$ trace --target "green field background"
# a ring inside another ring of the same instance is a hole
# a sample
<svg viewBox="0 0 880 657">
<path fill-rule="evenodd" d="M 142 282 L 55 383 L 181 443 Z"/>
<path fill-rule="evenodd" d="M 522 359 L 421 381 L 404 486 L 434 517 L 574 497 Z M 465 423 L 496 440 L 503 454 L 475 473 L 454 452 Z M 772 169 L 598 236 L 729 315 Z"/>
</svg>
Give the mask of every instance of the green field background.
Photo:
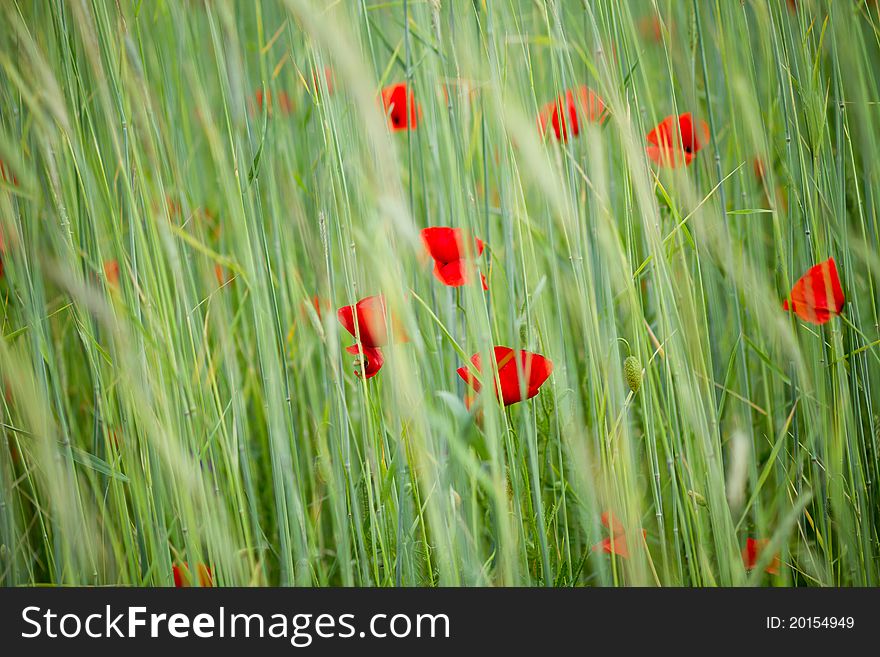
<svg viewBox="0 0 880 657">
<path fill-rule="evenodd" d="M 0 4 L 0 226 L 3 269 L 0 294 L 0 585 L 171 586 L 174 566 L 206 564 L 216 585 L 397 586 L 876 586 L 880 578 L 878 232 L 880 176 L 880 10 L 874 0 L 359 0 L 213 1 L 8 0 Z M 457 369 L 497 344 L 544 354 L 554 371 L 534 399 L 502 408 L 488 389 L 469 409 Z M 336 310 L 379 292 L 411 340 L 385 348 L 386 364 L 374 379 L 359 379 Z M 487 243 L 479 265 L 489 286 L 444 287 L 433 275 L 418 232 L 428 226 L 459 226 Z M 781 309 L 794 283 L 810 266 L 833 256 L 847 300 L 842 313 L 819 327 Z M 645 156 L 646 134 L 665 117 L 686 112 L 706 121 L 712 137 L 688 167 L 659 168 Z M 609 116 L 564 142 L 537 130 L 537 114 L 560 93 L 588 84 L 606 103 Z M 380 99 L 383 86 L 407 82 L 422 111 L 416 129 L 391 132 Z M 628 556 L 593 548 L 610 536 L 600 517 L 608 509 L 621 520 Z M 741 554 L 748 538 L 768 541 L 749 570 Z M 628 387 L 622 363 L 632 355 L 642 370 L 636 391 Z"/>
</svg>

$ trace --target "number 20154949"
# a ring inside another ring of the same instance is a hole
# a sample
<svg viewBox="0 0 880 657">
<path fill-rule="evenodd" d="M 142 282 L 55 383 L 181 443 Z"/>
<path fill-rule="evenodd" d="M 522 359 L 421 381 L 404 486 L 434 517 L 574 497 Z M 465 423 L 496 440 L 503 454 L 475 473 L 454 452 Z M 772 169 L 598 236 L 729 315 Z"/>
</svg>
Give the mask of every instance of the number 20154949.
<svg viewBox="0 0 880 657">
<path fill-rule="evenodd" d="M 765 620 L 765 625 L 766 629 L 819 629 L 823 630 L 838 629 L 853 629 L 855 624 L 854 616 L 792 616 L 788 617 L 768 616 Z"/>
</svg>

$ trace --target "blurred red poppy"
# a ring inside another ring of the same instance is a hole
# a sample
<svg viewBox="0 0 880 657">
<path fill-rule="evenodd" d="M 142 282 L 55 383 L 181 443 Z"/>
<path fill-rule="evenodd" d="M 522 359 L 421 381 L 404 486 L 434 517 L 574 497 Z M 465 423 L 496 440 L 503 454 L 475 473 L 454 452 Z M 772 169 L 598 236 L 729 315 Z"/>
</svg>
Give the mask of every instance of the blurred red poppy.
<svg viewBox="0 0 880 657">
<path fill-rule="evenodd" d="M 656 43 L 661 43 L 663 39 L 663 23 L 661 20 L 660 15 L 655 12 L 641 17 L 637 24 L 640 35 L 644 38 L 655 42 Z M 673 30 L 673 25 L 672 21 L 667 21 L 666 25 L 671 37 Z"/>
<path fill-rule="evenodd" d="M 609 554 L 615 554 L 623 558 L 629 558 L 629 553 L 625 529 L 622 524 L 614 514 L 610 511 L 604 511 L 601 517 L 601 521 L 604 527 L 609 530 L 611 535 L 598 543 L 592 546 L 593 551 L 603 551 Z M 643 538 L 646 538 L 647 534 L 646 530 L 642 529 Z"/>
<path fill-rule="evenodd" d="M 383 88 L 382 93 L 382 100 L 385 113 L 388 117 L 392 131 L 399 131 L 411 129 L 416 129 L 421 116 L 421 109 L 415 100 L 414 93 L 408 88 L 406 83 L 399 83 Z"/>
<path fill-rule="evenodd" d="M 258 89 L 255 94 L 256 105 L 258 111 L 262 111 L 265 101 L 266 107 L 267 115 L 271 117 L 273 113 L 273 107 L 277 105 L 283 114 L 290 114 L 293 110 L 293 102 L 287 93 L 283 91 L 278 92 L 274 97 L 271 90 Z"/>
<path fill-rule="evenodd" d="M 355 375 L 370 378 L 376 375 L 384 363 L 384 358 L 380 348 L 391 340 L 387 324 L 387 310 L 383 295 L 376 295 L 362 299 L 354 306 L 344 306 L 338 310 L 337 317 L 342 326 L 357 339 L 359 333 L 359 342 L 346 348 L 347 353 L 361 356 L 362 371 L 355 370 Z M 394 325 L 394 338 L 401 343 L 409 340 L 402 328 Z"/>
<path fill-rule="evenodd" d="M 182 210 L 180 202 L 174 198 L 171 194 L 166 194 L 166 204 L 168 215 L 171 219 L 179 219 L 182 214 Z"/>
<path fill-rule="evenodd" d="M 233 283 L 234 277 L 225 267 L 218 263 L 214 267 L 214 273 L 216 281 L 221 288 Z"/>
<path fill-rule="evenodd" d="M 466 284 L 468 271 L 466 259 L 467 254 L 466 245 L 467 240 L 461 228 L 443 227 L 430 227 L 422 230 L 420 234 L 428 252 L 435 262 L 434 273 L 437 279 L 447 286 L 456 287 Z M 481 255 L 484 249 L 484 242 L 478 238 L 473 238 L 473 245 L 471 249 L 471 256 L 476 257 Z M 481 272 L 481 281 L 484 290 L 488 289 L 485 277 Z"/>
<path fill-rule="evenodd" d="M 753 168 L 755 176 L 759 183 L 763 182 L 766 172 L 765 164 L 761 157 L 755 157 L 753 161 Z"/>
<path fill-rule="evenodd" d="M 192 581 L 189 569 L 186 564 L 175 564 L 173 567 L 173 574 L 175 587 L 192 587 Z M 204 587 L 214 587 L 212 570 L 209 566 L 199 563 L 197 567 L 199 586 Z"/>
<path fill-rule="evenodd" d="M 550 360 L 541 355 L 497 345 L 494 349 L 494 361 L 491 376 L 494 377 L 497 371 L 496 395 L 505 406 L 529 399 L 538 394 L 540 388 L 552 372 L 553 366 Z M 477 393 L 481 390 L 481 384 L 467 367 L 460 367 L 457 372 Z M 483 373 L 481 365 L 481 355 L 477 352 L 470 360 L 477 372 Z M 482 379 L 486 380 L 491 375 L 485 372 Z M 520 379 L 520 370 L 525 375 L 524 381 Z M 500 395 L 498 388 L 500 382 Z"/>
<path fill-rule="evenodd" d="M 332 95 L 334 92 L 334 75 L 333 70 L 329 67 L 323 67 L 323 77 L 327 87 L 328 95 Z M 321 93 L 321 88 L 320 75 L 317 69 L 313 73 L 313 88 L 316 94 Z"/>
<path fill-rule="evenodd" d="M 605 528 L 610 530 L 614 536 L 625 533 L 625 529 L 623 525 L 614 513 L 609 510 L 605 510 L 601 516 L 601 523 Z"/>
<path fill-rule="evenodd" d="M 197 208 L 194 213 L 194 216 L 201 221 L 200 222 L 208 232 L 210 237 L 215 240 L 219 239 L 222 229 L 222 225 L 216 212 L 209 208 Z"/>
<path fill-rule="evenodd" d="M 16 177 L 9 167 L 0 159 L 0 178 L 5 182 L 10 183 L 17 186 L 18 182 Z"/>
<path fill-rule="evenodd" d="M 784 310 L 792 310 L 805 321 L 820 325 L 826 323 L 835 315 L 840 313 L 845 301 L 835 262 L 833 257 L 810 268 L 794 285 L 790 294 L 790 298 L 785 300 L 782 306 Z"/>
<path fill-rule="evenodd" d="M 602 99 L 591 89 L 584 84 L 574 90 L 568 90 L 556 100 L 546 104 L 539 113 L 538 123 L 542 135 L 546 133 L 548 123 L 552 126 L 556 139 L 565 142 L 571 136 L 577 137 L 580 133 L 582 122 L 594 122 L 603 123 L 607 117 L 606 107 Z"/>
<path fill-rule="evenodd" d="M 746 545 L 742 552 L 742 557 L 746 570 L 750 571 L 754 569 L 763 551 L 769 543 L 769 539 L 759 539 L 747 538 Z M 779 555 L 775 555 L 764 571 L 773 575 L 778 575 L 781 563 Z"/>
<path fill-rule="evenodd" d="M 673 168 L 682 164 L 689 166 L 697 153 L 710 142 L 710 136 L 708 126 L 705 121 L 695 121 L 690 112 L 676 116 L 668 116 L 656 127 L 648 133 L 647 140 L 650 144 L 646 149 L 648 157 L 659 165 Z"/>
<path fill-rule="evenodd" d="M 118 286 L 120 270 L 119 264 L 116 259 L 111 259 L 104 261 L 103 266 L 104 273 L 108 284 L 114 287 Z"/>
<path fill-rule="evenodd" d="M 311 298 L 311 304 L 315 311 L 320 321 L 323 317 L 323 312 L 325 308 L 329 308 L 329 301 L 321 298 L 318 294 L 314 294 Z"/>
</svg>

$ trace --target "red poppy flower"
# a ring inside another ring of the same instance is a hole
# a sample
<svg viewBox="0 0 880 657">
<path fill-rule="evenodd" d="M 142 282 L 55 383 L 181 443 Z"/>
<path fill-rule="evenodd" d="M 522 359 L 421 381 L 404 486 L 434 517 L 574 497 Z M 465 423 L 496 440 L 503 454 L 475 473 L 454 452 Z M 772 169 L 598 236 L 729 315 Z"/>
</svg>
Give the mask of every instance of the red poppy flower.
<svg viewBox="0 0 880 657">
<path fill-rule="evenodd" d="M 575 137 L 579 135 L 582 122 L 597 122 L 602 123 L 607 118 L 606 107 L 602 99 L 591 89 L 584 84 L 574 90 L 568 90 L 556 100 L 545 105 L 540 112 L 538 122 L 542 136 L 546 131 L 548 123 L 552 126 L 556 139 L 564 142 L 568 140 L 570 134 Z"/>
<path fill-rule="evenodd" d="M 311 298 L 311 304 L 315 311 L 320 321 L 323 317 L 324 308 L 325 309 L 329 308 L 329 301 L 321 298 L 318 294 L 314 294 Z"/>
<path fill-rule="evenodd" d="M 14 443 L 10 441 L 9 443 L 10 457 L 13 464 L 17 465 L 21 464 L 22 460 L 21 454 L 17 447 Z"/>
<path fill-rule="evenodd" d="M 507 406 L 534 397 L 552 372 L 552 362 L 544 356 L 525 351 L 515 351 L 509 347 L 495 346 L 492 376 L 497 372 L 500 385 L 500 394 L 496 383 L 496 396 Z M 476 392 L 480 391 L 481 385 L 466 367 L 460 367 L 457 372 Z M 478 352 L 472 356 L 471 362 L 476 370 L 482 374 L 481 357 Z M 520 370 L 525 375 L 524 382 L 520 378 Z M 484 374 L 484 380 L 490 375 Z"/>
<path fill-rule="evenodd" d="M 118 285 L 119 279 L 120 269 L 118 261 L 115 259 L 112 259 L 104 261 L 103 266 L 105 277 L 109 285 L 115 287 Z"/>
<path fill-rule="evenodd" d="M 384 358 L 380 348 L 388 343 L 390 339 L 387 323 L 387 310 L 383 295 L 362 298 L 355 306 L 344 306 L 337 311 L 338 320 L 349 333 L 357 338 L 359 333 L 359 342 L 346 348 L 348 353 L 362 356 L 363 372 L 355 371 L 355 375 L 371 378 L 379 371 L 384 363 Z M 395 337 L 400 343 L 409 340 L 400 326 L 394 326 Z"/>
<path fill-rule="evenodd" d="M 683 164 L 687 166 L 691 164 L 697 152 L 709 143 L 710 139 L 708 126 L 705 121 L 695 121 L 690 113 L 685 113 L 678 116 L 668 116 L 655 128 L 648 133 L 647 140 L 650 144 L 646 149 L 648 157 L 657 164 L 673 168 Z"/>
<path fill-rule="evenodd" d="M 10 183 L 17 186 L 18 182 L 16 177 L 7 165 L 0 159 L 0 178 L 5 182 Z"/>
<path fill-rule="evenodd" d="M 746 545 L 742 552 L 742 557 L 746 570 L 752 571 L 757 564 L 761 554 L 768 544 L 770 539 L 759 539 L 747 538 Z M 765 572 L 774 575 L 779 574 L 779 570 L 781 563 L 778 555 L 775 554 L 769 565 L 765 568 Z"/>
<path fill-rule="evenodd" d="M 362 344 L 372 348 L 384 346 L 388 341 L 386 318 L 387 314 L 385 301 L 382 294 L 361 299 L 355 306 L 344 306 L 337 311 L 338 318 L 343 327 L 352 335 L 359 338 Z"/>
<path fill-rule="evenodd" d="M 610 530 L 614 536 L 625 533 L 623 525 L 618 518 L 611 510 L 605 510 L 601 516 L 601 523 L 605 528 Z"/>
<path fill-rule="evenodd" d="M 346 347 L 346 352 L 353 355 L 360 356 L 360 361 L 355 360 L 356 367 L 359 363 L 362 369 L 354 371 L 356 376 L 363 377 L 369 379 L 376 375 L 384 364 L 384 356 L 380 348 L 368 347 L 358 343 Z"/>
<path fill-rule="evenodd" d="M 766 172 L 766 168 L 763 159 L 759 157 L 755 157 L 753 161 L 753 167 L 755 176 L 759 183 L 763 182 Z"/>
<path fill-rule="evenodd" d="M 327 87 L 328 95 L 332 95 L 334 92 L 334 75 L 333 70 L 329 67 L 324 67 L 323 72 L 323 76 Z M 319 72 L 316 69 L 313 73 L 313 88 L 316 94 L 321 92 L 321 88 Z"/>
<path fill-rule="evenodd" d="M 221 288 L 227 286 L 234 280 L 234 276 L 225 268 L 221 264 L 217 263 L 214 267 L 214 273 L 216 281 Z"/>
<path fill-rule="evenodd" d="M 385 113 L 388 117 L 392 131 L 399 131 L 417 128 L 418 121 L 421 117 L 421 109 L 415 100 L 414 93 L 408 88 L 406 83 L 399 83 L 383 88 L 382 93 L 382 100 Z"/>
<path fill-rule="evenodd" d="M 638 29 L 640 34 L 643 38 L 651 40 L 657 43 L 661 43 L 663 39 L 663 24 L 661 20 L 660 15 L 656 13 L 652 13 L 639 19 L 638 24 Z M 673 30 L 671 21 L 667 21 L 667 28 L 671 35 Z"/>
<path fill-rule="evenodd" d="M 613 513 L 609 511 L 605 511 L 601 517 L 601 521 L 604 527 L 610 531 L 611 536 L 604 539 L 598 543 L 592 546 L 593 551 L 603 551 L 608 554 L 615 554 L 623 558 L 629 558 L 629 552 L 626 537 L 625 529 L 622 524 Z M 646 530 L 641 530 L 644 539 L 647 535 Z"/>
<path fill-rule="evenodd" d="M 173 574 L 175 587 L 191 587 L 192 583 L 189 569 L 186 564 L 175 564 L 173 567 Z M 200 587 L 214 587 L 212 569 L 208 566 L 199 562 L 197 566 L 197 570 Z"/>
<path fill-rule="evenodd" d="M 441 227 L 432 227 L 421 230 L 421 236 L 428 252 L 435 262 L 434 273 L 437 279 L 447 286 L 456 287 L 461 286 L 467 283 L 466 238 L 461 228 Z M 481 255 L 484 249 L 484 242 L 478 238 L 474 238 L 474 242 L 471 248 L 473 257 Z M 485 276 L 480 274 L 484 291 L 488 288 Z"/>
<path fill-rule="evenodd" d="M 197 208 L 193 214 L 207 230 L 211 239 L 216 240 L 220 237 L 222 229 L 222 225 L 219 220 L 217 213 L 209 208 Z"/>
<path fill-rule="evenodd" d="M 840 313 L 845 301 L 835 262 L 833 257 L 812 267 L 796 282 L 791 291 L 790 298 L 784 301 L 782 306 L 784 310 L 792 310 L 805 321 L 820 325 L 826 323 L 835 315 Z"/>
<path fill-rule="evenodd" d="M 284 114 L 290 114 L 293 110 L 293 102 L 286 92 L 280 90 L 274 98 L 271 90 L 266 90 L 258 89 L 255 95 L 256 103 L 258 111 L 262 111 L 264 103 L 265 102 L 267 106 L 267 112 L 268 116 L 272 116 L 273 112 L 273 105 L 277 105 Z"/>
<path fill-rule="evenodd" d="M 181 203 L 169 194 L 166 194 L 166 205 L 168 216 L 172 219 L 179 219 L 182 213 Z"/>
</svg>

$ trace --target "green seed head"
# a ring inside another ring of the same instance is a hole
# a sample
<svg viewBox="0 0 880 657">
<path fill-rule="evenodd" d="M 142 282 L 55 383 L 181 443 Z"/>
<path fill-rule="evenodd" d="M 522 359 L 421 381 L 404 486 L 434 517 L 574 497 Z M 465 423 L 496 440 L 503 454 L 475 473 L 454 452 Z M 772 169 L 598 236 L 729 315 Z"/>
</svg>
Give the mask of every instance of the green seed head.
<svg viewBox="0 0 880 657">
<path fill-rule="evenodd" d="M 623 366 L 625 378 L 628 385 L 633 392 L 633 393 L 637 393 L 640 387 L 642 374 L 642 368 L 638 359 L 634 356 L 630 355 L 625 360 Z"/>
<path fill-rule="evenodd" d="M 708 505 L 706 500 L 704 496 L 698 492 L 694 490 L 688 490 L 688 494 L 694 502 L 696 504 L 700 506 L 707 507 Z"/>
</svg>

